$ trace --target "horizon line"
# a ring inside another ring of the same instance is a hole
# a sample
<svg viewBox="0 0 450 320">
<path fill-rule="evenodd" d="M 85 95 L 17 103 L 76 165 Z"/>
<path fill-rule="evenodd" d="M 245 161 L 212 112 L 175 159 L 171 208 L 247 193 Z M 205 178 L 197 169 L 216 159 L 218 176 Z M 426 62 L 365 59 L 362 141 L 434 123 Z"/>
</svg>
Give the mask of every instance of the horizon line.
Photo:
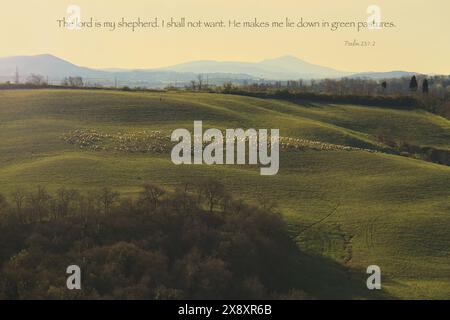
<svg viewBox="0 0 450 320">
<path fill-rule="evenodd" d="M 413 73 L 432 76 L 450 76 L 450 74 L 430 72 L 422 72 L 398 69 L 385 69 L 382 71 L 369 70 L 361 71 L 345 71 L 307 61 L 291 54 L 286 54 L 270 58 L 260 59 L 256 61 L 236 60 L 224 60 L 208 59 L 188 60 L 186 61 L 158 67 L 145 67 L 129 68 L 117 66 L 111 67 L 90 66 L 78 64 L 66 58 L 47 52 L 46 53 L 28 54 L 21 54 L 4 56 L 0 56 L 0 59 L 4 59 L 20 57 L 30 57 L 49 56 L 71 64 L 77 67 L 92 69 L 98 71 L 112 72 L 111 69 L 114 69 L 126 71 L 136 71 L 143 70 L 147 71 L 158 70 L 165 70 L 170 71 L 172 70 L 167 70 L 168 68 L 184 64 L 199 62 L 235 63 L 250 63 L 257 64 L 269 60 L 274 60 L 284 58 L 293 58 L 306 63 L 320 67 L 328 68 L 342 73 L 346 73 L 350 75 L 362 73 L 383 73 L 400 72 Z M 195 72 L 191 72 L 175 71 L 173 72 L 186 73 L 197 73 Z"/>
</svg>

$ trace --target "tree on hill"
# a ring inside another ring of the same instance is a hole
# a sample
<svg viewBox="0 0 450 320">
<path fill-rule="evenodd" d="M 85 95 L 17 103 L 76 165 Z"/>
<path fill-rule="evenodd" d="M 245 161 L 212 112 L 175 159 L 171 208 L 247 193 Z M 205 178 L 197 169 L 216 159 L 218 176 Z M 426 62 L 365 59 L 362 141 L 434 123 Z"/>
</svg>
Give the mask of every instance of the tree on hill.
<svg viewBox="0 0 450 320">
<path fill-rule="evenodd" d="M 82 87 L 83 85 L 83 78 L 81 77 L 68 77 L 63 79 L 62 84 L 64 86 L 78 87 Z"/>
<path fill-rule="evenodd" d="M 19 188 L 14 191 L 13 191 L 11 195 L 14 201 L 18 215 L 21 216 L 23 207 L 26 199 L 26 193 L 21 189 Z"/>
<path fill-rule="evenodd" d="M 150 183 L 146 183 L 143 185 L 143 189 L 140 194 L 140 201 L 144 203 L 146 208 L 147 208 L 148 212 L 155 210 L 158 206 L 160 202 L 160 198 L 165 194 L 165 190 L 157 185 Z"/>
<path fill-rule="evenodd" d="M 37 221 L 42 221 L 46 212 L 47 210 L 48 212 L 49 203 L 51 199 L 51 195 L 47 192 L 45 188 L 41 186 L 38 186 L 36 192 L 33 192 L 28 195 L 27 199 L 31 208 L 32 216 L 33 219 L 37 219 Z"/>
<path fill-rule="evenodd" d="M 109 187 L 103 187 L 98 194 L 98 198 L 102 205 L 104 212 L 104 214 L 109 214 L 111 206 L 117 201 L 119 197 L 119 193 L 117 192 L 112 191 Z"/>
<path fill-rule="evenodd" d="M 428 81 L 427 79 L 424 79 L 422 85 L 422 91 L 424 94 L 428 94 L 429 90 L 429 86 Z"/>
<path fill-rule="evenodd" d="M 198 81 L 197 82 L 197 87 L 200 92 L 203 88 L 203 83 L 204 83 L 203 79 L 203 75 L 201 74 L 200 73 L 197 77 Z"/>
<path fill-rule="evenodd" d="M 0 212 L 1 212 L 8 206 L 6 198 L 1 194 L 0 195 Z"/>
<path fill-rule="evenodd" d="M 418 87 L 418 83 L 416 77 L 417 76 L 413 76 L 411 79 L 409 86 L 410 90 L 413 91 L 417 91 Z"/>
<path fill-rule="evenodd" d="M 27 78 L 27 82 L 28 84 L 37 85 L 46 85 L 47 83 L 46 78 L 45 80 L 44 76 L 37 74 L 32 74 Z"/>
</svg>

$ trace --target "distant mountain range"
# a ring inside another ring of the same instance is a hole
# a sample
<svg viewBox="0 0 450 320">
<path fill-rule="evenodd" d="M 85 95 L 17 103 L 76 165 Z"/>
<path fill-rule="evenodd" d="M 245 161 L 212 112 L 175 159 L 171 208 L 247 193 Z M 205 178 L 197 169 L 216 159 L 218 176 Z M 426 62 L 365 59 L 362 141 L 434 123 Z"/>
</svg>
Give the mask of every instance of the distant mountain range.
<svg viewBox="0 0 450 320">
<path fill-rule="evenodd" d="M 326 67 L 309 63 L 292 56 L 284 56 L 259 62 L 215 61 L 209 60 L 188 62 L 163 68 L 130 70 L 126 69 L 95 69 L 78 66 L 49 54 L 30 56 L 16 56 L 0 58 L 0 80 L 7 81 L 14 81 L 16 68 L 22 81 L 31 74 L 38 74 L 48 77 L 50 83 L 59 83 L 64 78 L 70 76 L 79 76 L 84 78 L 85 83 L 105 85 L 122 85 L 156 87 L 161 87 L 169 84 L 178 85 L 184 85 L 197 78 L 200 73 L 211 84 L 220 84 L 227 81 L 236 82 L 270 80 L 283 80 L 337 78 L 347 77 L 380 79 L 385 78 L 395 78 L 413 75 L 417 73 L 401 71 L 352 73 L 341 71 Z"/>
<path fill-rule="evenodd" d="M 317 65 L 312 64 L 291 56 L 284 56 L 279 58 L 260 61 L 262 62 L 241 62 L 227 61 L 223 62 L 217 61 L 197 61 L 184 63 L 161 69 L 181 72 L 204 73 L 243 73 L 255 78 L 278 80 L 308 79 L 319 78 L 337 78 L 350 74 L 348 73 Z"/>
</svg>

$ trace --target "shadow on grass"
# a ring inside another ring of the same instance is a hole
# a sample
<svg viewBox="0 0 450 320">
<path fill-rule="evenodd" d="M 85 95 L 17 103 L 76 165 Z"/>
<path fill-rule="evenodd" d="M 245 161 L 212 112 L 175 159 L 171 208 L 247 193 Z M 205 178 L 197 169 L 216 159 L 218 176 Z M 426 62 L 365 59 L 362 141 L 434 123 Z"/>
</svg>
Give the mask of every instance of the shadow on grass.
<svg viewBox="0 0 450 320">
<path fill-rule="evenodd" d="M 296 263 L 292 264 L 298 266 L 297 272 L 292 269 L 292 281 L 293 287 L 301 287 L 308 294 L 317 299 L 337 299 L 341 300 L 358 299 L 396 299 L 382 290 L 369 290 L 366 285 L 366 280 L 370 275 L 363 270 L 351 269 L 326 257 L 315 255 L 306 254 L 299 252 Z"/>
</svg>

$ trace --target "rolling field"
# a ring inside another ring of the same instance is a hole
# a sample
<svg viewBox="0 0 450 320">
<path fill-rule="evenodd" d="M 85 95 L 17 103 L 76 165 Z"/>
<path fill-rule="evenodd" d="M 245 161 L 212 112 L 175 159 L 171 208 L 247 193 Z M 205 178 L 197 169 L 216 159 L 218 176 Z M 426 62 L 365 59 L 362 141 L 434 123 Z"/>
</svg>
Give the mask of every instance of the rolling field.
<svg viewBox="0 0 450 320">
<path fill-rule="evenodd" d="M 250 202 L 257 202 L 262 197 L 276 202 L 300 248 L 308 253 L 317 265 L 315 280 L 303 279 L 312 291 L 316 290 L 318 296 L 328 298 L 376 298 L 380 293 L 367 291 L 365 282 L 367 265 L 379 265 L 382 272 L 383 298 L 450 298 L 450 167 L 405 157 L 361 150 L 322 150 L 307 148 L 303 150 L 280 151 L 280 172 L 274 176 L 259 176 L 259 166 L 174 166 L 168 152 L 141 152 L 118 150 L 113 143 L 97 150 L 64 141 L 64 136 L 81 129 L 121 138 L 145 131 L 158 131 L 165 136 L 178 127 L 192 130 L 194 120 L 203 120 L 203 128 L 279 128 L 281 136 L 365 149 L 380 150 L 385 147 L 378 137 L 381 133 L 393 141 L 450 150 L 450 121 L 421 110 L 410 111 L 349 105 L 299 104 L 278 100 L 267 100 L 239 96 L 201 93 L 150 93 L 74 90 L 20 90 L 0 92 L 0 192 L 7 196 L 18 186 L 30 190 L 40 184 L 52 190 L 65 186 L 87 190 L 109 185 L 125 195 L 134 196 L 144 181 L 151 181 L 171 188 L 184 181 L 203 176 L 216 177 L 237 195 Z M 320 267 L 320 261 L 327 261 L 327 267 Z M 326 217 L 321 223 L 313 224 Z"/>
</svg>

